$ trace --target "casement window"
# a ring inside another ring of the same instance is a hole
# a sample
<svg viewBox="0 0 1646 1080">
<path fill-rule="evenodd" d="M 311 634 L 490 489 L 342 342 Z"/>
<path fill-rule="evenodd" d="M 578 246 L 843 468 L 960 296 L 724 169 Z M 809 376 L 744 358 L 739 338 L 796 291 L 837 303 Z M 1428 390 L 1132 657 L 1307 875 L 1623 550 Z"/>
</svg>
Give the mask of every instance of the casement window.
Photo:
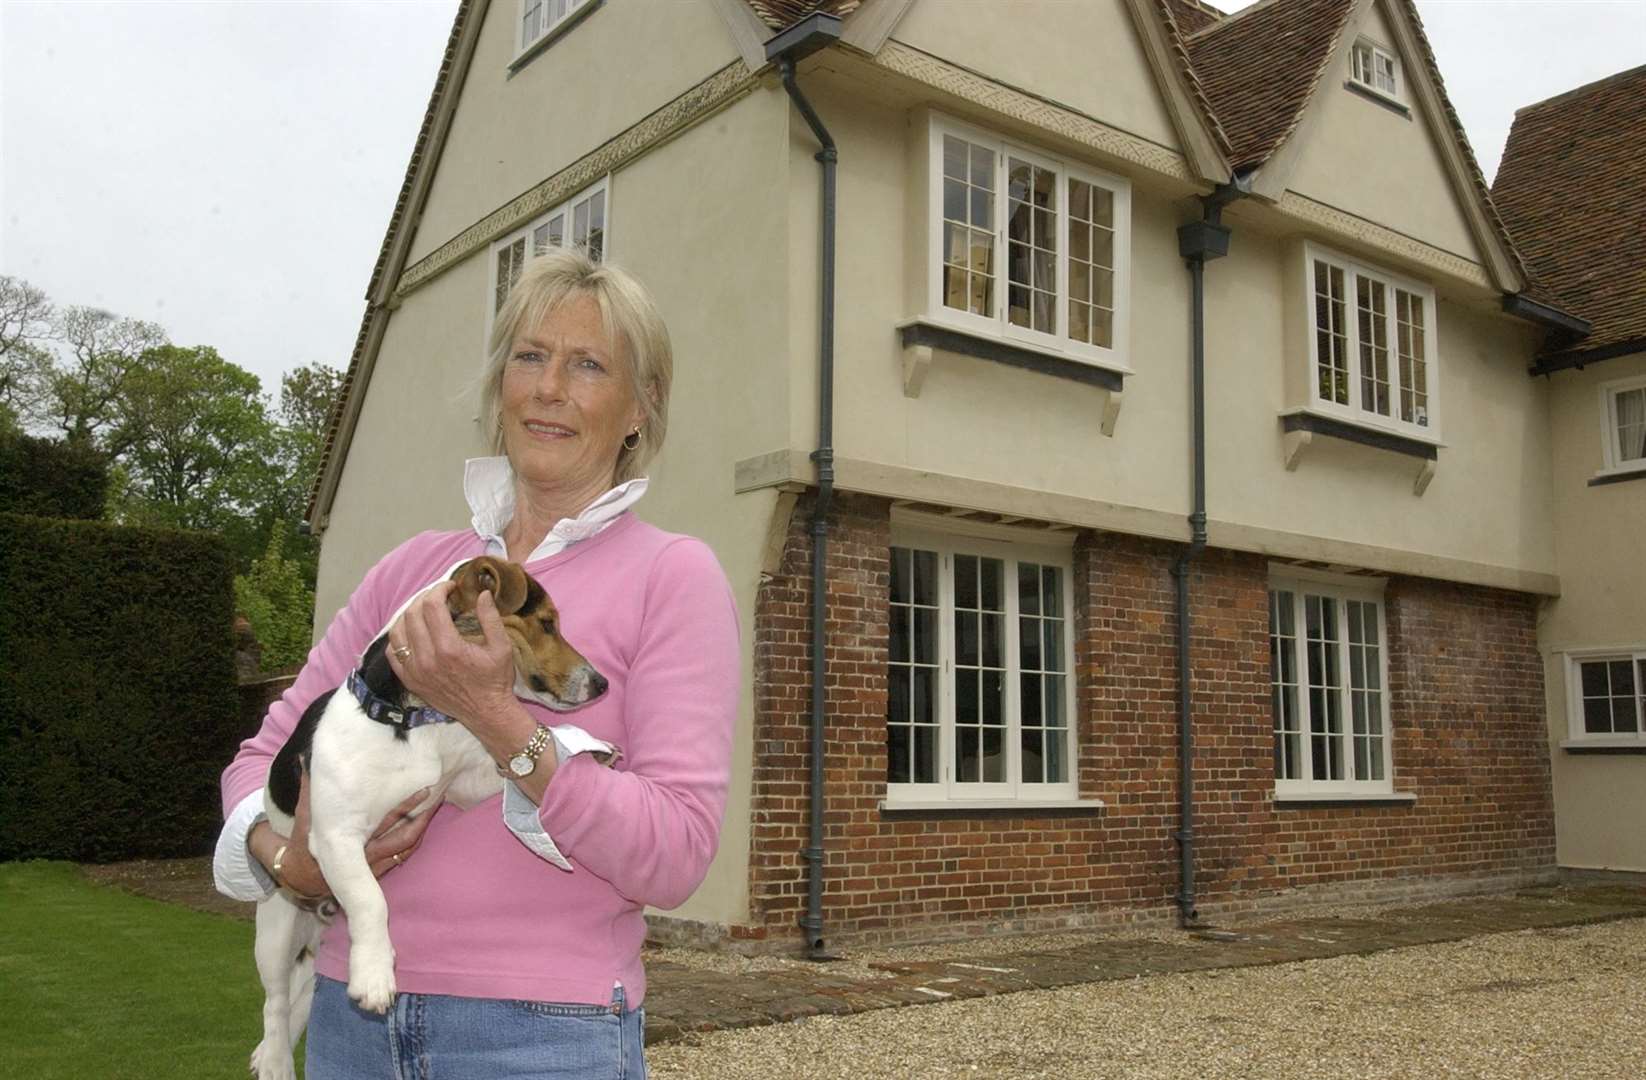
<svg viewBox="0 0 1646 1080">
<path fill-rule="evenodd" d="M 496 242 L 492 249 L 491 302 L 489 311 L 492 315 L 498 311 L 529 260 L 555 247 L 581 247 L 596 262 L 601 262 L 606 244 L 607 208 L 607 182 L 602 180 L 520 230 Z"/>
<path fill-rule="evenodd" d="M 894 533 L 889 610 L 888 709 L 887 714 L 888 802 L 1075 799 L 1076 794 L 1070 550 L 903 530 Z"/>
<path fill-rule="evenodd" d="M 943 118 L 934 118 L 930 128 L 930 281 L 928 317 L 959 329 L 1017 342 L 1103 366 L 1125 369 L 1128 320 L 1130 188 L 1125 180 Z"/>
<path fill-rule="evenodd" d="M 597 0 L 520 0 L 520 18 L 517 53 L 523 53 L 563 24 L 581 9 L 591 6 Z"/>
<path fill-rule="evenodd" d="M 1398 61 L 1391 53 L 1363 38 L 1353 45 L 1351 77 L 1353 81 L 1383 96 L 1398 99 L 1400 93 Z"/>
<path fill-rule="evenodd" d="M 1583 653 L 1568 656 L 1569 720 L 1570 740 L 1575 743 L 1634 744 L 1646 745 L 1646 648 L 1603 653 Z"/>
<path fill-rule="evenodd" d="M 1272 576 L 1269 592 L 1272 701 L 1276 795 L 1392 793 L 1391 733 L 1387 684 L 1387 642 L 1380 589 L 1304 578 Z"/>
<path fill-rule="evenodd" d="M 1646 470 L 1646 376 L 1606 383 L 1600 388 L 1604 435 L 1604 472 L 1616 473 Z"/>
<path fill-rule="evenodd" d="M 1305 246 L 1310 307 L 1311 407 L 1350 421 L 1400 432 L 1433 442 L 1437 436 L 1435 293 L 1426 286 L 1365 265 L 1311 244 Z"/>
</svg>

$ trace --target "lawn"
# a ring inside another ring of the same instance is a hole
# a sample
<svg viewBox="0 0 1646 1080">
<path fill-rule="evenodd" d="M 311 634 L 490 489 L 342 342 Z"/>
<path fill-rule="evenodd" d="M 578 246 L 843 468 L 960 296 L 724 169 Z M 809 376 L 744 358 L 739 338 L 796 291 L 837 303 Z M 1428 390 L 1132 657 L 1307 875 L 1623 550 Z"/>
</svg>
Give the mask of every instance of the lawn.
<svg viewBox="0 0 1646 1080">
<path fill-rule="evenodd" d="M 248 922 L 192 911 L 87 883 L 73 864 L 54 862 L 0 863 L 0 1074 L 35 1080 L 156 1080 L 215 1080 L 245 1076 L 248 1056 L 261 1034 L 261 995 L 252 958 L 253 927 Z"/>
</svg>

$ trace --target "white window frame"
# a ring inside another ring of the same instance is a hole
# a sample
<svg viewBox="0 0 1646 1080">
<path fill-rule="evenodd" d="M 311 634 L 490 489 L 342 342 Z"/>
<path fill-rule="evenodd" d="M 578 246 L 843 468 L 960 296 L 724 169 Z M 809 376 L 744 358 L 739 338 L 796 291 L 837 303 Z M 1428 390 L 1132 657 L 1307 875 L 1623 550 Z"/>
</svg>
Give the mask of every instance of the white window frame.
<svg viewBox="0 0 1646 1080">
<path fill-rule="evenodd" d="M 524 266 L 539 254 L 533 242 L 533 236 L 540 229 L 549 226 L 557 216 L 562 217 L 563 227 L 561 247 L 571 247 L 576 207 L 591 203 L 600 195 L 603 216 L 601 239 L 601 262 L 608 260 L 611 249 L 611 221 L 610 176 L 607 175 L 525 225 L 494 241 L 488 250 L 488 268 L 486 301 L 485 340 L 489 342 L 495 316 L 500 306 L 497 300 L 501 252 L 523 242 Z"/>
<path fill-rule="evenodd" d="M 928 783 L 885 783 L 887 808 L 940 805 L 981 806 L 1078 803 L 1079 771 L 1078 746 L 1079 711 L 1074 656 L 1074 633 L 1072 533 L 1065 543 L 1042 532 L 973 524 L 964 531 L 952 531 L 942 519 L 911 513 L 894 518 L 890 546 L 938 552 L 937 662 L 938 780 Z M 954 775 L 956 736 L 955 705 L 954 558 L 957 554 L 1002 559 L 1007 563 L 1003 571 L 1005 688 L 1003 744 L 1006 758 L 1005 782 L 960 782 Z M 1060 570 L 1062 587 L 1065 745 L 1066 780 L 1060 783 L 1026 783 L 1021 780 L 1021 749 L 1019 619 L 1016 566 L 1019 561 L 1055 566 Z"/>
<path fill-rule="evenodd" d="M 1281 777 L 1279 746 L 1274 746 L 1276 799 L 1340 798 L 1394 796 L 1393 730 L 1390 704 L 1388 628 L 1383 579 L 1342 576 L 1290 566 L 1271 568 L 1268 584 L 1271 615 L 1270 638 L 1272 643 L 1278 635 L 1272 619 L 1279 593 L 1290 593 L 1294 607 L 1293 664 L 1296 715 L 1301 733 L 1300 778 Z M 1308 595 L 1336 600 L 1337 685 L 1335 689 L 1341 726 L 1339 751 L 1346 776 L 1341 780 L 1314 779 L 1305 599 Z M 1381 729 L 1383 778 L 1355 778 L 1354 732 L 1348 606 L 1350 601 L 1373 605 L 1377 616 L 1379 719 Z M 1272 738 L 1276 727 L 1275 707 L 1278 697 L 1274 675 L 1281 665 L 1272 658 L 1270 727 Z"/>
<path fill-rule="evenodd" d="M 1303 244 L 1305 301 L 1308 339 L 1308 410 L 1360 426 L 1389 431 L 1427 443 L 1441 445 L 1440 368 L 1436 294 L 1431 286 L 1368 264 L 1312 242 Z M 1319 338 L 1317 330 L 1317 264 L 1323 262 L 1344 272 L 1344 300 L 1347 328 L 1349 400 L 1346 405 L 1321 396 Z M 1386 416 L 1365 407 L 1362 398 L 1362 352 L 1357 281 L 1362 277 L 1385 286 L 1384 324 L 1390 392 L 1390 415 Z M 1426 424 L 1400 419 L 1402 385 L 1399 352 L 1399 331 L 1395 290 L 1403 291 L 1422 300 L 1424 308 L 1423 343 L 1425 372 Z"/>
<path fill-rule="evenodd" d="M 1399 103 L 1401 99 L 1402 78 L 1399 60 L 1392 51 L 1367 38 L 1359 38 L 1352 47 L 1350 57 L 1350 79 L 1358 86 L 1381 97 Z M 1390 87 L 1379 85 L 1379 60 L 1386 66 Z"/>
<path fill-rule="evenodd" d="M 1599 389 L 1602 420 L 1603 454 L 1603 466 L 1600 475 L 1619 475 L 1646 471 L 1646 457 L 1628 459 L 1621 456 L 1619 421 L 1617 406 L 1619 394 L 1646 389 L 1646 375 L 1642 375 L 1603 383 Z"/>
<path fill-rule="evenodd" d="M 1131 260 L 1130 255 L 1131 223 L 1130 183 L 1126 179 L 1040 150 L 946 116 L 933 114 L 928 128 L 927 287 L 925 320 L 977 336 L 990 337 L 1129 374 Z M 950 308 L 943 303 L 944 257 L 943 155 L 945 135 L 988 147 L 995 155 L 994 222 L 995 264 L 992 303 L 995 316 L 983 316 Z M 1013 325 L 1008 316 L 1008 159 L 1012 156 L 1057 173 L 1057 233 L 1055 323 L 1051 333 Z M 1073 179 L 1107 191 L 1113 199 L 1113 319 L 1110 348 L 1069 338 L 1069 181 Z"/>
<path fill-rule="evenodd" d="M 521 60 L 530 52 L 553 37 L 578 17 L 598 4 L 601 0 L 519 0 L 516 10 L 515 31 L 516 42 L 515 63 Z M 535 11 L 540 15 L 535 30 L 528 35 L 528 22 Z"/>
<path fill-rule="evenodd" d="M 1633 747 L 1646 747 L 1646 687 L 1641 684 L 1646 681 L 1646 643 L 1630 646 L 1576 650 L 1565 653 L 1568 720 L 1568 739 L 1561 745 Z M 1633 668 L 1635 684 L 1636 731 L 1632 732 L 1588 732 L 1586 728 L 1581 666 L 1586 663 L 1627 661 Z"/>
</svg>

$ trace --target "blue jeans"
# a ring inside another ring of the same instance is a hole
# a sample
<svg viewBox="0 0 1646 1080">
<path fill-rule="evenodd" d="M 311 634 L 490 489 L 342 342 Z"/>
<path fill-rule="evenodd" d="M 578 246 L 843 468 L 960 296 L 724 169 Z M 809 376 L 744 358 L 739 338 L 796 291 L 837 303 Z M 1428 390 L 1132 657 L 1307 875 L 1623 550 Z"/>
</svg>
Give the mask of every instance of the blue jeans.
<svg viewBox="0 0 1646 1080">
<path fill-rule="evenodd" d="M 601 1080 L 645 1080 L 643 1010 L 627 1008 L 622 988 L 614 989 L 611 1005 L 566 1004 L 400 993 L 386 1016 L 360 1010 L 348 997 L 345 983 L 317 976 L 312 1012 L 307 1029 L 306 1080 Z"/>
</svg>

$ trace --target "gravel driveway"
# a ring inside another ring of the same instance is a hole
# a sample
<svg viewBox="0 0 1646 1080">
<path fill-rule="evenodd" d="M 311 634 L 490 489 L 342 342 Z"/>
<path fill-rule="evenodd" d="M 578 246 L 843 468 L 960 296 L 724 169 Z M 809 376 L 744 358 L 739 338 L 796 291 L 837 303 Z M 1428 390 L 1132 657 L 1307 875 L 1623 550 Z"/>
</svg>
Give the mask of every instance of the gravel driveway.
<svg viewBox="0 0 1646 1080">
<path fill-rule="evenodd" d="M 653 1080 L 764 1080 L 988 1077 L 1075 1080 L 1150 1078 L 1285 1080 L 1289 1078 L 1535 1078 L 1633 1080 L 1646 1077 L 1646 919 L 1588 927 L 1525 931 L 1374 954 L 1250 969 L 1164 976 L 874 1012 L 713 1034 L 649 1048 L 647 1056 Z"/>
</svg>

